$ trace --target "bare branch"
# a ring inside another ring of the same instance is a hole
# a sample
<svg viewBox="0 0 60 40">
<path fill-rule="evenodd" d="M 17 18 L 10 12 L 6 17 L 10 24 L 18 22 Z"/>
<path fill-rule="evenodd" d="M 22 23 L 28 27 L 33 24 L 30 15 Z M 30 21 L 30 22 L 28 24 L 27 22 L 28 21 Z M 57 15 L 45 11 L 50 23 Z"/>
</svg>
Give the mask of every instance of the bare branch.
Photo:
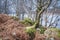
<svg viewBox="0 0 60 40">
<path fill-rule="evenodd" d="M 54 22 L 49 25 L 50 26 L 56 23 L 57 21 L 58 16 L 57 16 L 54 21 Z"/>
<path fill-rule="evenodd" d="M 50 27 L 53 20 L 53 19 L 54 15 L 53 17 L 54 13 L 52 13 L 52 16 L 48 27 Z"/>
<path fill-rule="evenodd" d="M 38 14 L 37 12 L 37 17 L 36 22 L 37 28 L 40 24 L 41 15 L 46 9 L 47 11 L 47 9 L 49 6 L 51 2 L 51 0 L 48 0 L 47 4 L 43 7 L 41 8 L 40 6 L 41 10 L 39 10 Z M 41 3 L 40 2 L 40 4 L 41 4 Z"/>
<path fill-rule="evenodd" d="M 29 12 L 25 6 L 24 4 L 23 7 L 27 14 L 29 13 Z"/>
</svg>

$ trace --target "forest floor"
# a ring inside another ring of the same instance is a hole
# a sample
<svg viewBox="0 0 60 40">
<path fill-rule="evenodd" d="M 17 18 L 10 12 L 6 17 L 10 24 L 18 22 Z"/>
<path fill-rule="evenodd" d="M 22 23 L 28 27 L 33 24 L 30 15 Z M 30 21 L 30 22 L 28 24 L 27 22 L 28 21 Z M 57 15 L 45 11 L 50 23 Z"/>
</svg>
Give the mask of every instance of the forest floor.
<svg viewBox="0 0 60 40">
<path fill-rule="evenodd" d="M 40 34 L 37 30 L 34 34 L 34 36 L 32 35 L 33 36 L 28 36 L 30 35 L 26 32 L 25 31 L 25 25 L 21 23 L 20 23 L 17 21 L 13 19 L 11 19 L 13 18 L 5 14 L 0 14 L 0 40 L 45 40 L 46 38 L 46 37 L 44 34 Z M 59 38 L 55 40 L 60 40 Z"/>
</svg>

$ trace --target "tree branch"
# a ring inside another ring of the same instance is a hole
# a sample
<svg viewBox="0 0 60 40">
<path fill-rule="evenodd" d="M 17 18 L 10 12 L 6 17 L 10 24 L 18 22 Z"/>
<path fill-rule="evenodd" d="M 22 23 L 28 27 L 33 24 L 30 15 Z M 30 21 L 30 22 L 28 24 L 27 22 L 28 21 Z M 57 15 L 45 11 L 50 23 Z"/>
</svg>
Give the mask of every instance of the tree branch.
<svg viewBox="0 0 60 40">
<path fill-rule="evenodd" d="M 48 3 L 43 7 L 42 8 L 38 13 L 38 15 L 36 21 L 37 24 L 35 25 L 39 26 L 41 15 L 49 6 L 51 2 L 51 0 L 48 0 Z"/>
</svg>

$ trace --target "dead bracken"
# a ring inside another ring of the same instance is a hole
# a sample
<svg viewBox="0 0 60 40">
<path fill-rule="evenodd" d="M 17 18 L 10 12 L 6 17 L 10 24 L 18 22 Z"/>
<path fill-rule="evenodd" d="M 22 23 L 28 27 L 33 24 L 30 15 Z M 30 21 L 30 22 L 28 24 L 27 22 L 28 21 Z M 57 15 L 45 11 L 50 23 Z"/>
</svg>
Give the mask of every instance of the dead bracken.
<svg viewBox="0 0 60 40">
<path fill-rule="evenodd" d="M 9 16 L 5 14 L 0 14 L 0 38 L 2 38 L 2 40 L 29 40 L 29 35 L 25 32 L 23 26 L 24 28 L 24 25 L 20 23 L 17 21 L 16 21 Z"/>
<path fill-rule="evenodd" d="M 18 23 L 20 22 L 13 19 L 11 18 L 13 17 L 6 15 L 8 14 L 0 14 L 0 40 L 41 40 L 45 40 L 46 38 L 47 37 L 43 34 L 40 34 L 37 30 L 34 34 L 34 35 L 33 39 L 32 38 L 25 30 L 25 25 L 21 23 Z M 55 37 L 56 40 L 60 40 L 60 38 Z M 33 35 L 32 34 L 32 36 L 33 36 Z"/>
</svg>

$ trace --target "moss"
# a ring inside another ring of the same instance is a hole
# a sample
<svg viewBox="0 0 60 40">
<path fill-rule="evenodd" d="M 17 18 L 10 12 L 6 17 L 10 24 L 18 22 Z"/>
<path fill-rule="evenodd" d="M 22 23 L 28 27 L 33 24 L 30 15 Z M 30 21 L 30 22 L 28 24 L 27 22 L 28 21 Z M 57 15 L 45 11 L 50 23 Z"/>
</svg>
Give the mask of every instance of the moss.
<svg viewBox="0 0 60 40">
<path fill-rule="evenodd" d="M 44 33 L 46 29 L 42 26 L 40 28 L 40 33 L 43 34 L 44 34 Z"/>
<path fill-rule="evenodd" d="M 60 29 L 56 28 L 51 28 L 49 29 L 53 30 L 57 32 L 57 36 L 60 37 Z"/>
<path fill-rule="evenodd" d="M 30 38 L 31 36 L 30 40 L 32 40 L 35 36 L 35 34 L 33 34 L 37 31 L 36 30 L 31 28 L 25 31 L 29 34 Z"/>
<path fill-rule="evenodd" d="M 22 21 L 19 22 L 22 23 L 26 25 L 32 26 L 35 22 L 34 22 L 30 19 L 28 18 L 26 18 Z"/>
<path fill-rule="evenodd" d="M 58 31 L 58 35 L 56 36 L 60 37 L 60 28 Z"/>
<path fill-rule="evenodd" d="M 56 28 L 50 28 L 50 30 L 54 31 L 52 30 L 57 31 L 59 30 Z"/>
<path fill-rule="evenodd" d="M 36 30 L 31 28 L 31 29 L 26 30 L 27 33 L 29 34 L 33 34 L 37 31 Z"/>
<path fill-rule="evenodd" d="M 19 20 L 19 18 L 15 16 L 12 16 L 12 20 L 13 19 L 17 21 Z"/>
</svg>

